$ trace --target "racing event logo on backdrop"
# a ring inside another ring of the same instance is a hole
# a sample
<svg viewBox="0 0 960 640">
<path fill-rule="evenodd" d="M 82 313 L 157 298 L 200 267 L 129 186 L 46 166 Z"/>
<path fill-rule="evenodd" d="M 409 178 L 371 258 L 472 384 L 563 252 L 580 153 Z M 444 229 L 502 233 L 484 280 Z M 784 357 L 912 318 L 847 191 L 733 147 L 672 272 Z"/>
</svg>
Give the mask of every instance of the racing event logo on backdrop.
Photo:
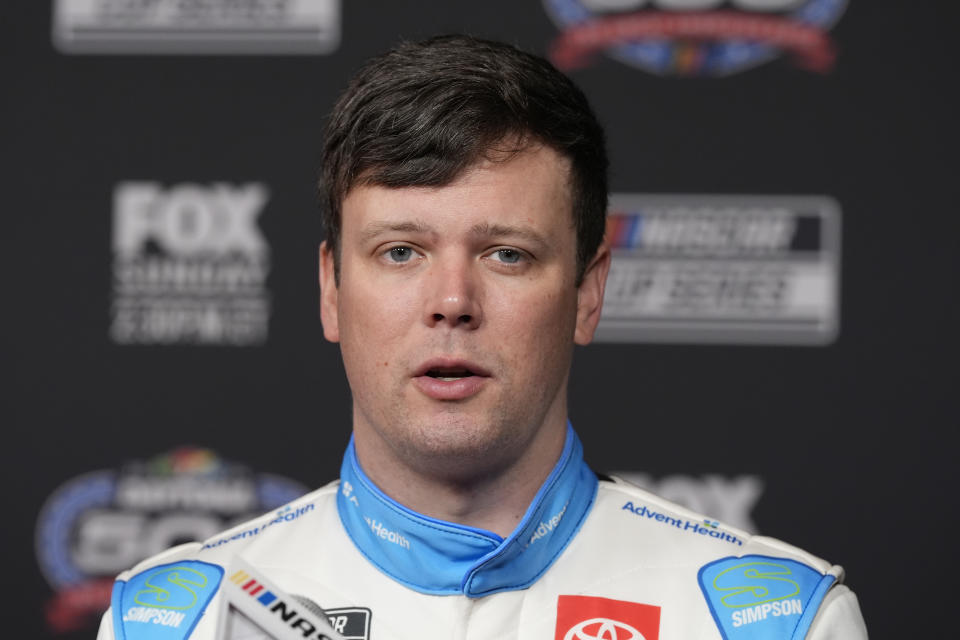
<svg viewBox="0 0 960 640">
<path fill-rule="evenodd" d="M 276 508 L 307 492 L 307 488 L 294 480 L 270 474 L 255 473 L 243 465 L 222 460 L 208 449 L 182 448 L 146 461 L 131 461 L 117 470 L 93 471 L 67 481 L 51 494 L 40 511 L 36 531 L 36 553 L 40 570 L 55 593 L 46 606 L 46 620 L 51 630 L 58 633 L 95 628 L 101 614 L 108 608 L 114 576 L 144 559 L 178 543 L 206 539 L 219 531 Z M 297 516 L 293 513 L 278 513 L 278 523 Z"/>
<path fill-rule="evenodd" d="M 786 54 L 791 56 L 798 66 L 817 72 L 831 71 L 836 56 L 835 47 L 828 33 L 844 12 L 848 0 L 544 0 L 544 4 L 553 21 L 563 30 L 550 46 L 550 58 L 560 69 L 569 70 L 586 66 L 600 52 L 626 64 L 660 75 L 695 76 L 724 76 L 745 70 Z"/>
<path fill-rule="evenodd" d="M 597 597 L 577 595 L 558 595 L 555 640 L 659 640 L 660 607 L 646 604 Z"/>
<path fill-rule="evenodd" d="M 614 254 L 596 339 L 604 342 L 747 343 L 824 345 L 831 343 L 839 332 L 840 208 L 834 199 L 823 196 L 648 195 L 612 193 L 606 235 Z"/>
<path fill-rule="evenodd" d="M 340 40 L 340 0 L 55 0 L 53 15 L 53 41 L 59 51 L 70 54 L 325 54 L 337 50 Z"/>
<path fill-rule="evenodd" d="M 257 182 L 239 185 L 217 183 L 209 185 L 183 184 L 166 187 L 154 182 L 123 182 L 115 187 L 113 206 L 113 294 L 110 333 L 113 343 L 124 345 L 210 345 L 243 346 L 263 344 L 267 339 L 271 300 L 265 284 L 270 268 L 270 249 L 257 223 L 269 195 L 266 186 Z"/>
</svg>

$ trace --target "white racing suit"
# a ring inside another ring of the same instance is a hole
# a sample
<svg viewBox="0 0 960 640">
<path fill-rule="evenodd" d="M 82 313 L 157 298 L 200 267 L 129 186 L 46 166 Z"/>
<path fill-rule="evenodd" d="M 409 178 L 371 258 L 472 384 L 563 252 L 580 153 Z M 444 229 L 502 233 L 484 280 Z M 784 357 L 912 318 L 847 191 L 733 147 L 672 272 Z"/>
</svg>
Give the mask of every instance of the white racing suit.
<svg viewBox="0 0 960 640">
<path fill-rule="evenodd" d="M 528 640 L 745 640 L 771 639 L 857 640 L 868 637 L 855 594 L 842 584 L 843 570 L 782 541 L 732 529 L 618 480 L 599 480 L 583 461 L 580 441 L 569 427 L 564 453 L 513 533 L 505 539 L 491 532 L 432 519 L 407 509 L 382 493 L 361 471 L 351 444 L 345 455 L 340 480 L 302 497 L 277 512 L 267 514 L 204 542 L 182 545 L 150 559 L 118 577 L 110 610 L 104 615 L 97 640 L 215 640 L 225 638 L 227 592 L 238 593 L 265 616 L 298 632 L 296 637 L 323 638 L 321 632 L 300 618 L 297 609 L 317 610 L 347 640 L 521 639 Z M 263 573 L 260 582 L 234 567 L 240 560 Z M 228 637 L 266 637 L 237 634 Z"/>
</svg>

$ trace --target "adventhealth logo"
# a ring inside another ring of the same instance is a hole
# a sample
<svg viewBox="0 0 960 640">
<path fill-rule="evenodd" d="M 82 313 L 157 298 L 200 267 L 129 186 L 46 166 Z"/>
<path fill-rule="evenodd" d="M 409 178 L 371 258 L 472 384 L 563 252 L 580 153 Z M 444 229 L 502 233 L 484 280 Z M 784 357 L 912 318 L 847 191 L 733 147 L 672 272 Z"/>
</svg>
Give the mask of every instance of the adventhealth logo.
<svg viewBox="0 0 960 640">
<path fill-rule="evenodd" d="M 380 538 L 395 544 L 405 549 L 410 549 L 410 541 L 397 532 L 389 529 L 380 522 L 370 517 L 364 516 L 364 518 L 371 530 Z"/>
<path fill-rule="evenodd" d="M 276 512 L 276 517 L 262 525 L 258 525 L 244 530 L 232 535 L 228 538 L 222 538 L 212 542 L 205 543 L 201 550 L 204 550 L 217 547 L 239 539 L 256 536 L 272 525 L 293 521 L 314 510 L 315 505 L 311 503 L 294 510 L 291 506 L 287 506 Z"/>
<path fill-rule="evenodd" d="M 542 538 L 554 530 L 561 520 L 566 510 L 569 503 L 566 503 L 561 510 L 547 521 L 541 521 L 529 540 L 528 546 L 533 543 Z"/>
<path fill-rule="evenodd" d="M 719 529 L 716 522 L 708 520 L 701 522 L 690 521 L 666 515 L 649 509 L 645 505 L 635 506 L 630 500 L 621 508 L 637 516 L 650 519 L 694 534 L 705 535 L 721 540 L 742 546 L 743 542 L 735 536 L 725 531 Z"/>
</svg>

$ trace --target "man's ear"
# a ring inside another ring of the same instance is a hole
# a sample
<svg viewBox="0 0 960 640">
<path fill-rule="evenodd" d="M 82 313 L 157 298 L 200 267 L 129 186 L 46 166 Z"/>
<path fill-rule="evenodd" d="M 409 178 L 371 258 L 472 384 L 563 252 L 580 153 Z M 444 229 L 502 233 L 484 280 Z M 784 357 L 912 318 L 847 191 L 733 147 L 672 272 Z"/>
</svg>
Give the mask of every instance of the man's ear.
<svg viewBox="0 0 960 640">
<path fill-rule="evenodd" d="M 578 290 L 577 315 L 574 342 L 579 345 L 588 345 L 592 340 L 601 314 L 606 282 L 611 262 L 611 254 L 605 240 L 588 265 Z"/>
<path fill-rule="evenodd" d="M 319 253 L 320 313 L 324 336 L 329 341 L 334 343 L 339 342 L 338 307 L 338 290 L 334 268 L 334 254 L 325 240 L 320 246 Z"/>
</svg>

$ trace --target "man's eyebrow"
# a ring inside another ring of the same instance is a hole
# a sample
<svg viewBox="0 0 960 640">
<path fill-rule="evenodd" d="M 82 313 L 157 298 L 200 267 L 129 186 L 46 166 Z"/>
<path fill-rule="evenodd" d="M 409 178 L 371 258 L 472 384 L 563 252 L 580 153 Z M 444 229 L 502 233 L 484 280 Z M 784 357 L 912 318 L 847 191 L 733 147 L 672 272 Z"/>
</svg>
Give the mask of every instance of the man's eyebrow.
<svg viewBox="0 0 960 640">
<path fill-rule="evenodd" d="M 506 238 L 515 237 L 531 241 L 543 245 L 549 244 L 546 237 L 531 227 L 485 223 L 481 223 L 473 226 L 470 231 L 470 235 L 484 237 L 502 237 Z"/>
<path fill-rule="evenodd" d="M 374 238 L 383 233 L 392 232 L 425 234 L 429 234 L 434 232 L 430 226 L 420 221 L 411 221 L 389 222 L 384 221 L 380 222 L 372 222 L 364 227 L 361 231 L 361 241 L 366 241 Z"/>
</svg>

